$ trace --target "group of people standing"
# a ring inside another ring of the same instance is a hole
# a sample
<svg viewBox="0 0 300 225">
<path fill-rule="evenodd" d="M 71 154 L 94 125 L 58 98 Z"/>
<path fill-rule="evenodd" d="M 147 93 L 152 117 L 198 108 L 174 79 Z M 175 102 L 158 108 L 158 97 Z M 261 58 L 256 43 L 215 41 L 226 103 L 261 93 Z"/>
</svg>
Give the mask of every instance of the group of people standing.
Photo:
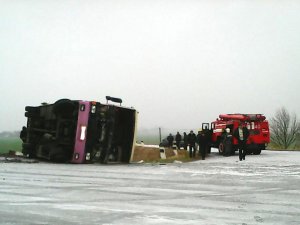
<svg viewBox="0 0 300 225">
<path fill-rule="evenodd" d="M 205 129 L 203 130 L 199 130 L 197 135 L 191 130 L 189 134 L 183 133 L 183 137 L 178 131 L 175 137 L 175 141 L 177 149 L 180 149 L 182 146 L 185 150 L 189 150 L 189 157 L 193 159 L 196 155 L 197 148 L 199 147 L 199 153 L 203 161 L 207 153 L 210 153 L 211 141 L 211 133 L 209 129 Z M 249 135 L 249 131 L 247 127 L 240 123 L 238 128 L 236 128 L 232 133 L 229 128 L 226 128 L 223 136 L 222 141 L 224 145 L 224 149 L 225 155 L 231 152 L 233 141 L 233 137 L 237 139 L 238 142 L 239 158 L 240 161 L 245 160 L 246 152 L 246 143 L 248 139 Z M 171 133 L 167 138 L 169 147 L 173 147 L 174 139 L 173 135 Z M 229 150 L 225 148 L 230 148 Z"/>
<path fill-rule="evenodd" d="M 206 152 L 207 154 L 210 150 L 210 133 L 208 129 L 203 129 L 205 130 L 199 130 L 197 136 L 192 129 L 188 135 L 185 131 L 183 134 L 183 138 L 182 136 L 178 131 L 176 135 L 175 136 L 175 141 L 177 149 L 180 149 L 181 145 L 185 150 L 189 150 L 189 157 L 192 158 L 196 156 L 197 146 L 199 147 L 199 153 L 203 161 L 204 159 L 205 161 Z M 174 142 L 174 138 L 172 134 L 169 134 L 168 138 L 167 136 L 167 140 L 170 148 L 171 147 L 172 147 Z"/>
</svg>

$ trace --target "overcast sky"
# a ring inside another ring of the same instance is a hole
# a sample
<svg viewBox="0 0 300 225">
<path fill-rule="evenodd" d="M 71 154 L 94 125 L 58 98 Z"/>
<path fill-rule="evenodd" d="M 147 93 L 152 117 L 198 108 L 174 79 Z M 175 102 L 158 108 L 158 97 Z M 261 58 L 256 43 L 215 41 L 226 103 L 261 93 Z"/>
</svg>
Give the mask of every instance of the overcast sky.
<svg viewBox="0 0 300 225">
<path fill-rule="evenodd" d="M 26 105 L 38 106 L 42 102 L 52 103 L 61 98 L 95 100 L 105 103 L 105 95 L 123 98 L 123 106 L 132 106 L 139 111 L 139 128 L 165 127 L 174 129 L 196 127 L 200 127 L 202 122 L 210 122 L 223 113 L 263 113 L 269 118 L 273 116 L 276 110 L 283 106 L 300 117 L 300 1 L 253 0 L 245 1 L 216 0 L 212 1 L 190 0 L 111 0 L 107 1 L 93 0 L 34 0 L 0 0 L 0 88 L 2 101 L 0 112 L 0 131 L 9 130 L 20 130 L 25 123 L 24 110 Z"/>
</svg>

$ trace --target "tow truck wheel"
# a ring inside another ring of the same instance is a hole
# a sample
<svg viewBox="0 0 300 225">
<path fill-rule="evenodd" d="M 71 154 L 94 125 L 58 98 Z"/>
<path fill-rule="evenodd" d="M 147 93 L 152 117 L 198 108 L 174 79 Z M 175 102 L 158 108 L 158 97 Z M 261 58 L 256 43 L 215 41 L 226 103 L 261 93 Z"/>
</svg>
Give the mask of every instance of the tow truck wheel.
<svg viewBox="0 0 300 225">
<path fill-rule="evenodd" d="M 247 155 L 251 155 L 253 152 L 253 150 L 251 149 L 246 149 L 246 151 L 245 151 Z"/>
<path fill-rule="evenodd" d="M 223 155 L 224 151 L 224 144 L 222 143 L 220 143 L 218 148 L 220 156 L 221 155 Z"/>
<path fill-rule="evenodd" d="M 226 156 L 226 157 L 231 155 L 232 147 L 232 145 L 227 143 L 226 144 L 225 142 L 224 147 L 223 155 Z"/>
<path fill-rule="evenodd" d="M 260 155 L 261 153 L 261 149 L 255 149 L 257 150 L 253 150 L 253 155 Z"/>
<path fill-rule="evenodd" d="M 235 151 L 238 150 L 233 146 L 232 145 L 231 151 L 231 155 L 235 155 Z"/>
<path fill-rule="evenodd" d="M 210 145 L 207 149 L 207 154 L 210 154 L 211 152 L 211 147 Z"/>
</svg>

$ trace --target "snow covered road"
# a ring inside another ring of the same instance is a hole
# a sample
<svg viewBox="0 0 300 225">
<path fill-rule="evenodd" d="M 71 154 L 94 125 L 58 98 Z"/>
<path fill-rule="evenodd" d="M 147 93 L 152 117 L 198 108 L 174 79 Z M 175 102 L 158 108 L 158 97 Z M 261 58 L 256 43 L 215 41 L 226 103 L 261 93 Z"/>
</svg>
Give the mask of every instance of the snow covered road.
<svg viewBox="0 0 300 225">
<path fill-rule="evenodd" d="M 246 161 L 238 162 L 238 155 L 225 158 L 214 152 L 204 161 L 198 161 L 190 163 L 178 163 L 164 165 L 154 164 L 102 165 L 97 164 L 85 165 L 41 163 L 0 163 L 0 224 L 112 224 L 126 224 L 130 225 L 145 224 L 237 224 L 244 225 L 259 224 L 298 225 L 300 220 L 300 152 L 286 152 L 264 151 L 258 156 L 247 156 Z"/>
</svg>

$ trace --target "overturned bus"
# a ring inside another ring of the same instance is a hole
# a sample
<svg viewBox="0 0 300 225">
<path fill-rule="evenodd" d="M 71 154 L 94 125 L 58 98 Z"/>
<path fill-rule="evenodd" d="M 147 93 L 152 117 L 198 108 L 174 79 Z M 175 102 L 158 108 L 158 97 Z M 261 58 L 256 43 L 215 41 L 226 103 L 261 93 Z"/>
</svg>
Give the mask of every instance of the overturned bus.
<svg viewBox="0 0 300 225">
<path fill-rule="evenodd" d="M 44 104 L 35 107 L 29 106 L 25 106 L 25 117 L 27 117 L 27 127 L 23 127 L 20 136 L 23 142 L 22 147 L 23 154 L 31 158 L 38 158 L 58 162 L 84 163 L 95 162 L 107 163 L 111 162 L 130 163 L 134 147 L 136 130 L 137 112 L 134 108 L 121 107 L 122 99 L 106 96 L 106 104 L 99 103 L 101 102 L 61 99 L 52 104 Z M 112 104 L 108 104 L 109 100 L 120 104 L 121 105 Z"/>
</svg>

